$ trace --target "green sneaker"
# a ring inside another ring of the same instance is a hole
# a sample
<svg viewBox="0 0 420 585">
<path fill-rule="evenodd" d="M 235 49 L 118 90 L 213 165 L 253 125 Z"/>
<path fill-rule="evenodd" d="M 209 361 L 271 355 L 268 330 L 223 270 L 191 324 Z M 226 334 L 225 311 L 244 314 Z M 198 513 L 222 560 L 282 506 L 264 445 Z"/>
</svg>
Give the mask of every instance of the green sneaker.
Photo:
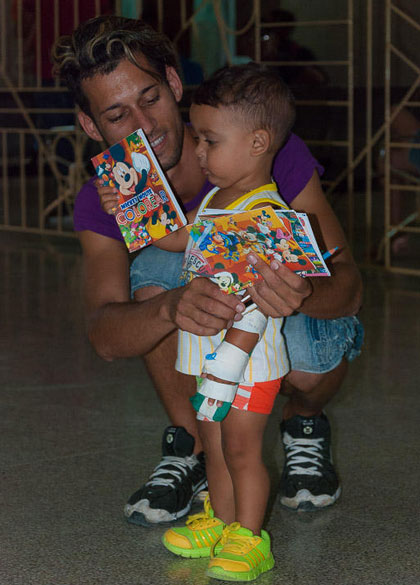
<svg viewBox="0 0 420 585">
<path fill-rule="evenodd" d="M 173 553 L 180 556 L 190 558 L 195 558 L 210 557 L 212 547 L 220 540 L 225 524 L 219 519 L 214 517 L 214 512 L 211 507 L 209 498 L 207 497 L 204 503 L 204 512 L 189 516 L 184 527 L 174 527 L 166 531 L 162 538 L 162 542 L 167 549 Z"/>
<path fill-rule="evenodd" d="M 274 560 L 271 550 L 270 538 L 267 532 L 262 529 L 261 536 L 256 536 L 249 530 L 243 527 L 236 522 L 224 528 L 221 539 L 218 544 L 218 550 L 212 551 L 212 557 L 209 563 L 207 571 L 207 576 L 217 579 L 228 581 L 250 581 L 255 579 L 261 574 L 273 568 L 274 564 Z"/>
</svg>

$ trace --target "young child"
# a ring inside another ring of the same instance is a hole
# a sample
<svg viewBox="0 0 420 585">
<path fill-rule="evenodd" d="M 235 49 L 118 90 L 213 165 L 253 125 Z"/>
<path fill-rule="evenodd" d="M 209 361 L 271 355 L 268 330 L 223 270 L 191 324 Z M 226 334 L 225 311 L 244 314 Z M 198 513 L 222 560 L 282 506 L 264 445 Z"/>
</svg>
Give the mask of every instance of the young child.
<svg viewBox="0 0 420 585">
<path fill-rule="evenodd" d="M 243 320 L 236 323 L 229 330 L 211 338 L 198 337 L 180 330 L 177 369 L 184 373 L 204 376 L 209 386 L 204 393 L 201 385 L 198 391 L 216 400 L 206 399 L 207 403 L 233 402 L 233 406 L 220 423 L 207 420 L 218 418 L 210 408 L 199 411 L 199 430 L 205 451 L 209 493 L 203 513 L 189 517 L 185 527 L 169 529 L 163 536 L 163 543 L 173 554 L 193 558 L 211 556 L 207 575 L 216 579 L 247 581 L 272 568 L 274 563 L 268 534 L 262 528 L 269 491 L 269 476 L 262 460 L 262 447 L 264 430 L 283 376 L 288 372 L 288 363 L 281 332 L 282 319 L 267 318 L 255 308 Z M 207 207 L 223 209 L 250 209 L 267 205 L 286 207 L 271 180 L 271 168 L 274 155 L 286 139 L 294 121 L 294 103 L 290 92 L 275 72 L 263 66 L 252 63 L 220 70 L 200 86 L 193 99 L 190 116 L 197 142 L 196 152 L 204 173 L 216 187 L 202 201 L 197 214 Z M 178 246 L 183 236 L 182 232 L 163 238 L 158 244 L 165 247 L 178 238 Z M 232 382 L 234 390 L 227 400 L 224 391 Z M 208 355 L 222 358 L 213 364 Z"/>
<path fill-rule="evenodd" d="M 262 446 L 265 427 L 283 378 L 288 370 L 288 361 L 281 330 L 283 319 L 266 318 L 254 305 L 249 308 L 241 321 L 235 322 L 230 329 L 210 338 L 196 336 L 183 331 L 179 331 L 177 370 L 200 377 L 198 391 L 192 402 L 198 413 L 200 437 L 204 447 L 209 494 L 202 513 L 189 517 L 185 527 L 170 528 L 163 536 L 163 544 L 174 554 L 190 558 L 210 557 L 207 575 L 216 579 L 246 581 L 254 579 L 274 566 L 269 535 L 262 528 L 269 492 L 269 476 L 262 460 Z M 196 91 L 190 111 L 190 117 L 197 143 L 196 152 L 205 176 L 216 186 L 187 218 L 191 221 L 205 208 L 248 210 L 268 205 L 286 208 L 271 178 L 271 169 L 274 155 L 286 140 L 294 121 L 294 102 L 291 93 L 275 71 L 255 63 L 220 69 Z M 184 251 L 189 235 L 184 228 L 156 242 L 157 246 L 170 251 Z"/>
</svg>

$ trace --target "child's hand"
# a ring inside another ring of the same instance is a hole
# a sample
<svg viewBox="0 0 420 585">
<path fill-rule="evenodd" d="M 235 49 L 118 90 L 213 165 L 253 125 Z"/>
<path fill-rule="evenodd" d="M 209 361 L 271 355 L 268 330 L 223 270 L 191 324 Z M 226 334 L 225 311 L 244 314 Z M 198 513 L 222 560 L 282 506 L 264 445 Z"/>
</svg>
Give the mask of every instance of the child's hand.
<svg viewBox="0 0 420 585">
<path fill-rule="evenodd" d="M 118 190 L 116 187 L 104 186 L 101 179 L 96 179 L 95 183 L 100 199 L 102 209 L 108 214 L 115 214 L 117 209 L 118 199 Z"/>
</svg>

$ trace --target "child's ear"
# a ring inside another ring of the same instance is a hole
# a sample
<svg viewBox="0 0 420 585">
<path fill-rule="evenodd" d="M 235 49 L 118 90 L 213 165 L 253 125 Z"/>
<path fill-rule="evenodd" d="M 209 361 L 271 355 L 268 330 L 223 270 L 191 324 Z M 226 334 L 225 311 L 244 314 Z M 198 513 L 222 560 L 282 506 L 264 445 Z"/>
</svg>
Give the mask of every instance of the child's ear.
<svg viewBox="0 0 420 585">
<path fill-rule="evenodd" d="M 268 131 L 264 129 L 261 129 L 253 131 L 252 136 L 252 156 L 259 156 L 263 154 L 269 150 L 271 141 L 270 135 Z"/>
</svg>

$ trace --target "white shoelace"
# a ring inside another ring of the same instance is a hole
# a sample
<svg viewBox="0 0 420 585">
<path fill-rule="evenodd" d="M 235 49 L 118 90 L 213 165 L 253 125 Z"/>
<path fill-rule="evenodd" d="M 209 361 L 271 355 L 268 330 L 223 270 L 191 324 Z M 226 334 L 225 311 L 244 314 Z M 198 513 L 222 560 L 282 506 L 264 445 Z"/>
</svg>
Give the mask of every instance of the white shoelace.
<svg viewBox="0 0 420 585">
<path fill-rule="evenodd" d="M 294 438 L 286 432 L 283 434 L 283 441 L 286 448 L 287 465 L 289 468 L 289 473 L 292 475 L 296 474 L 301 475 L 314 475 L 321 476 L 322 460 L 322 444 L 325 438 L 312 439 Z M 302 468 L 301 464 L 311 464 Z"/>
<path fill-rule="evenodd" d="M 188 474 L 188 469 L 192 470 L 198 459 L 194 455 L 183 458 L 174 456 L 164 456 L 161 461 L 156 467 L 145 485 L 148 486 L 166 486 L 175 487 L 175 481 L 181 481 L 183 474 L 186 478 Z M 164 478 L 162 475 L 168 475 L 173 476 Z M 168 469 L 168 466 L 170 466 L 176 469 Z"/>
</svg>

